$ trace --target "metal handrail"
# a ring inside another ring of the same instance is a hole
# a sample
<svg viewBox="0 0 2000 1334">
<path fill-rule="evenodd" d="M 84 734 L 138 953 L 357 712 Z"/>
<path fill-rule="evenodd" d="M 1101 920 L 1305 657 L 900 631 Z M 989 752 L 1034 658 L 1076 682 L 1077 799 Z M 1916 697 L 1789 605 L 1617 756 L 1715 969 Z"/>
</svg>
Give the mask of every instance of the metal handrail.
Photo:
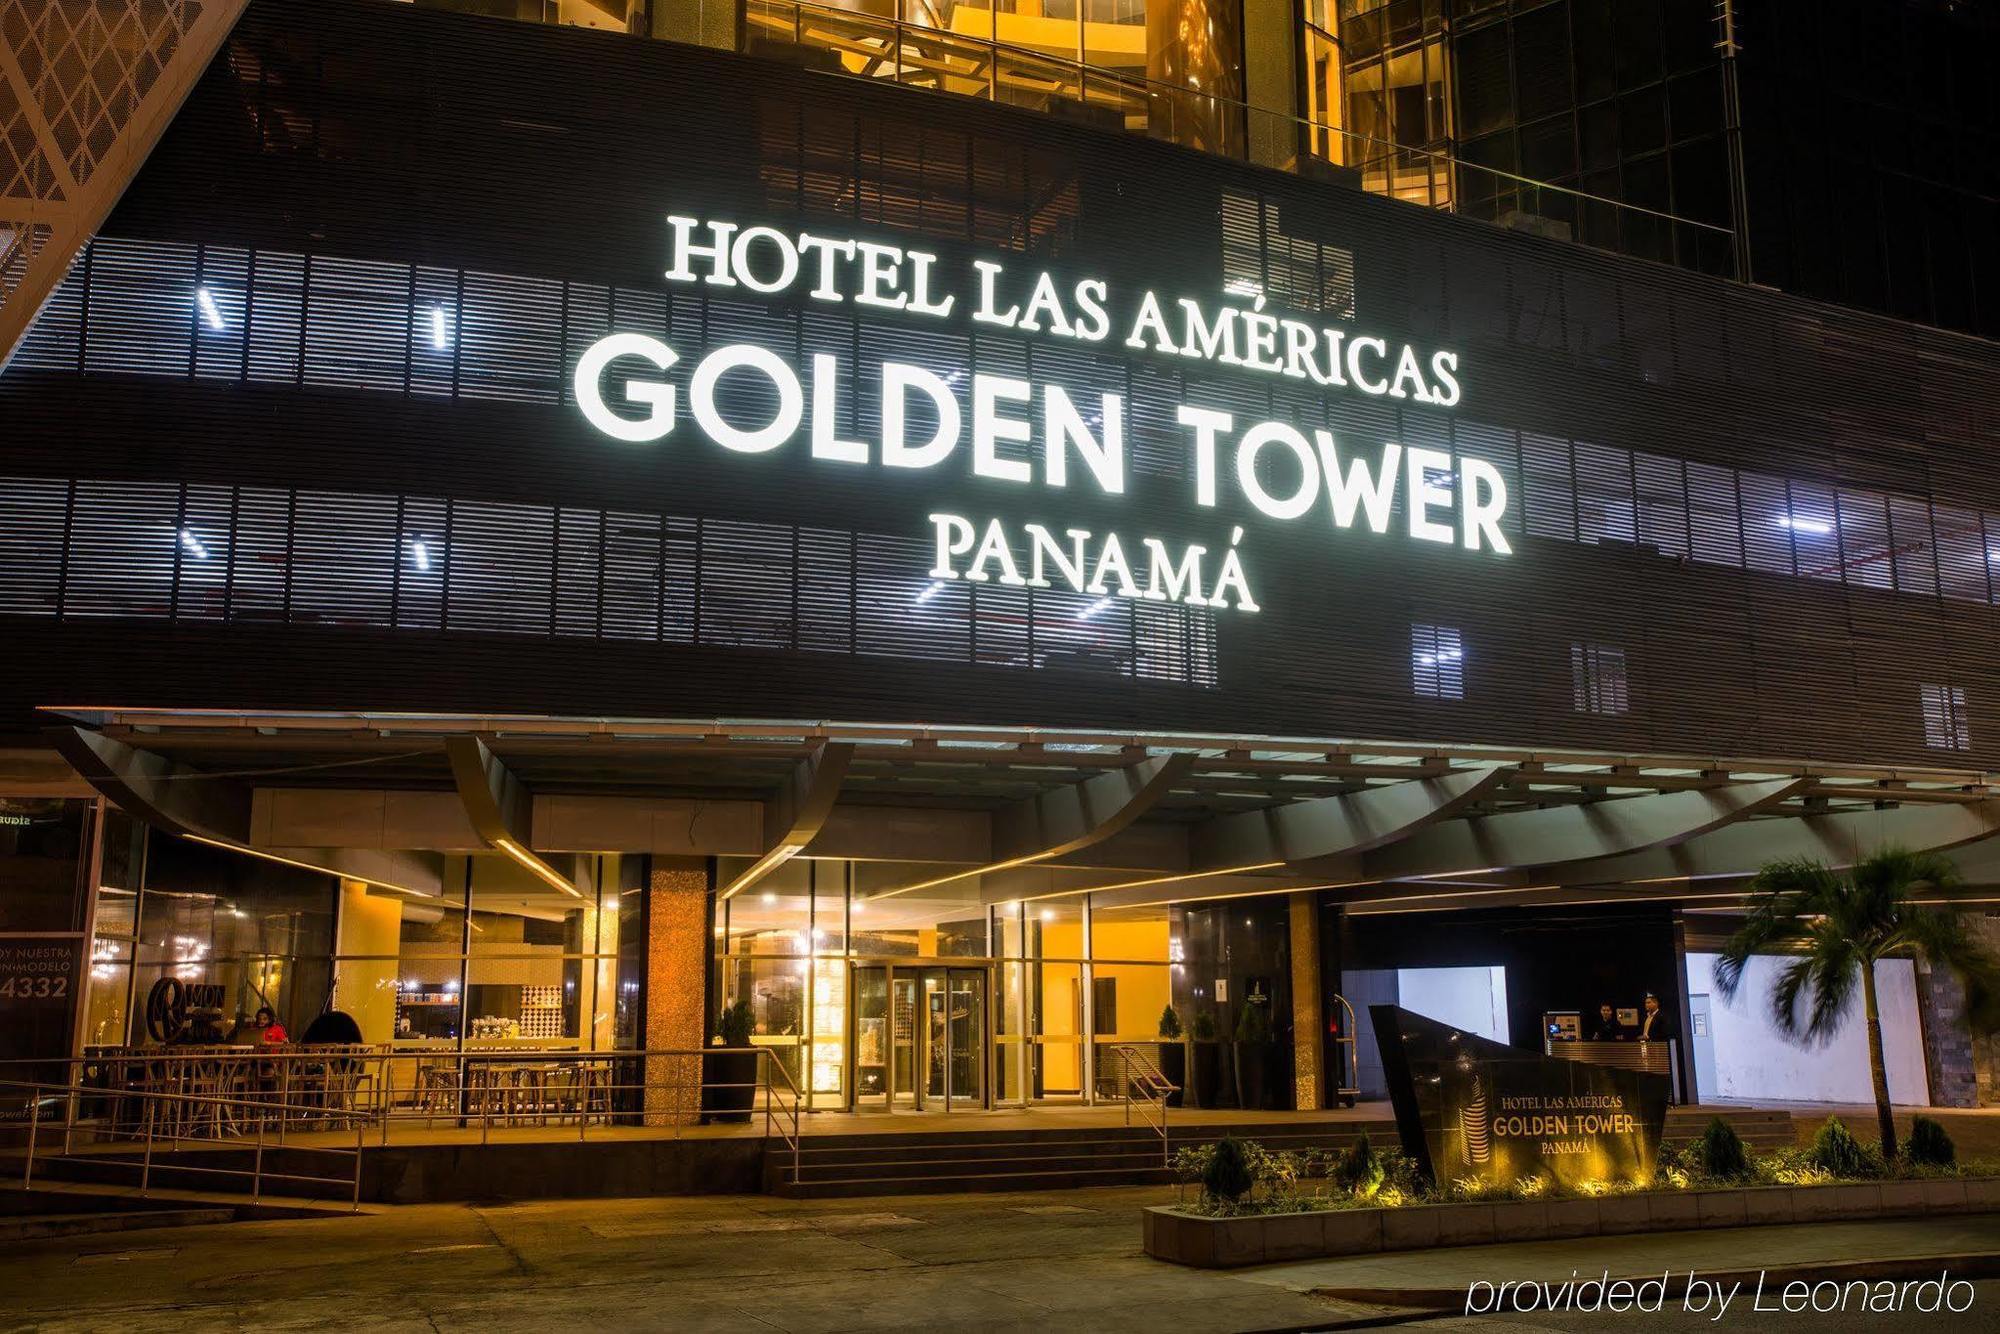
<svg viewBox="0 0 2000 1334">
<path fill-rule="evenodd" d="M 356 1121 L 354 1146 L 293 1145 L 290 1152 L 343 1156 L 350 1164 L 348 1175 L 335 1177 L 266 1170 L 265 1161 L 265 1122 L 274 1112 L 283 1117 L 295 1111 L 323 1116 L 324 1107 L 204 1094 L 130 1091 L 121 1096 L 137 1098 L 145 1110 L 139 1126 L 129 1130 L 110 1129 L 109 1138 L 127 1137 L 140 1146 L 139 1195 L 149 1196 L 157 1147 L 164 1142 L 172 1154 L 185 1144 L 212 1148 L 228 1141 L 180 1132 L 180 1108 L 192 1103 L 218 1113 L 235 1112 L 256 1130 L 252 1163 L 248 1169 L 175 1160 L 172 1169 L 176 1174 L 248 1178 L 253 1201 L 262 1198 L 265 1181 L 344 1188 L 355 1211 L 360 1205 L 362 1126 Z M 31 1081 L 0 1080 L 0 1095 L 26 1095 L 29 1106 L 28 1132 L 21 1164 L 22 1189 L 32 1189 L 36 1163 L 90 1164 L 129 1170 L 133 1165 L 124 1154 L 79 1154 L 73 1150 L 75 1124 L 66 1117 L 61 1152 L 45 1153 L 41 1146 L 43 1105 L 59 1098 L 66 1109 L 73 1109 L 81 1098 L 100 1096 L 103 1091 L 82 1085 Z"/>
<path fill-rule="evenodd" d="M 1130 1126 L 1132 1108 L 1136 1100 L 1145 1108 L 1157 1109 L 1157 1120 L 1150 1110 L 1142 1111 L 1142 1117 L 1158 1131 L 1162 1142 L 1163 1160 L 1170 1164 L 1168 1117 L 1169 1097 L 1181 1089 L 1162 1073 L 1150 1054 L 1134 1044 L 1117 1044 L 1110 1049 L 1119 1056 L 1122 1066 L 1126 1124 Z"/>
<path fill-rule="evenodd" d="M 581 1051 L 567 1048 L 415 1049 L 343 1044 L 311 1047 L 99 1048 L 63 1062 L 66 1079 L 18 1079 L 14 1084 L 64 1090 L 61 1110 L 66 1147 L 77 1132 L 116 1139 L 126 1135 L 143 1114 L 165 1120 L 163 1135 L 192 1142 L 225 1141 L 273 1131 L 280 1146 L 302 1133 L 372 1129 L 386 1145 L 394 1123 L 477 1129 L 480 1144 L 490 1143 L 493 1129 L 574 1125 L 579 1141 L 588 1140 L 594 1127 L 653 1125 L 680 1139 L 686 1127 L 715 1115 L 749 1118 L 762 1098 L 765 1140 L 777 1139 L 790 1153 L 794 1180 L 799 1172 L 804 1097 L 774 1049 L 758 1046 Z M 748 1080 L 709 1079 L 702 1057 L 754 1053 L 761 1068 Z M 0 1061 L 0 1081 L 13 1069 L 39 1076 L 57 1061 Z M 39 1099 L 30 1114 L 39 1120 L 44 1109 Z"/>
</svg>

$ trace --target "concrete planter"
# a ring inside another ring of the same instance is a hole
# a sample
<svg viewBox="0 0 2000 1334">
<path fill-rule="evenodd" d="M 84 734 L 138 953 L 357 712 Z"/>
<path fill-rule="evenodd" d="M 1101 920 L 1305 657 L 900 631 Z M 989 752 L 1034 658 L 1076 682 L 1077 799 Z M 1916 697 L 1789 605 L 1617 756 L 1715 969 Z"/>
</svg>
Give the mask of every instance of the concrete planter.
<svg viewBox="0 0 2000 1334">
<path fill-rule="evenodd" d="M 1650 1192 L 1597 1198 L 1457 1203 L 1218 1218 L 1200 1217 L 1167 1205 L 1143 1210 L 1144 1250 L 1152 1257 L 1197 1267 L 1221 1268 L 1368 1253 L 1499 1242 L 1548 1240 L 1611 1234 L 1784 1223 L 2000 1211 L 2000 1177 L 1791 1187 L 1781 1186 Z"/>
</svg>

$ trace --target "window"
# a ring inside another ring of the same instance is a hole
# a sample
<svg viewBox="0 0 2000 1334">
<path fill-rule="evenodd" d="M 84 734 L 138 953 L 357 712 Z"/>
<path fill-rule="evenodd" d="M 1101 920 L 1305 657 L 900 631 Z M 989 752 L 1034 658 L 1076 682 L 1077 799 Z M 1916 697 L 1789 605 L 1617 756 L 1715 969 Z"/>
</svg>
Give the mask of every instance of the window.
<svg viewBox="0 0 2000 1334">
<path fill-rule="evenodd" d="M 1622 714 L 1628 712 L 1629 704 L 1627 661 L 1624 649 L 1609 645 L 1579 642 L 1572 644 L 1570 651 L 1574 710 L 1581 713 Z"/>
<path fill-rule="evenodd" d="M 1456 627 L 1417 623 L 1411 625 L 1411 663 L 1413 691 L 1418 697 L 1455 700 L 1464 698 L 1463 671 L 1464 654 L 1461 633 Z"/>
<path fill-rule="evenodd" d="M 1919 687 L 1926 746 L 1933 748 L 1963 751 L 1969 750 L 1971 745 L 1965 693 L 1962 687 L 1935 684 L 1924 684 Z"/>
</svg>

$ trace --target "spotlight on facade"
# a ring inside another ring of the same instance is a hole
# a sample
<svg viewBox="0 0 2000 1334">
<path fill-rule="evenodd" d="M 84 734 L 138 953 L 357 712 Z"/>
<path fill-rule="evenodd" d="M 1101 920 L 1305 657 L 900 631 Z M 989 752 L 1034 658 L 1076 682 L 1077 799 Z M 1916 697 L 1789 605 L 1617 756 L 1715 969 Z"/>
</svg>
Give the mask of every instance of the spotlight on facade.
<svg viewBox="0 0 2000 1334">
<path fill-rule="evenodd" d="M 204 286 L 197 289 L 196 295 L 197 305 L 204 320 L 210 329 L 220 331 L 226 327 L 222 315 L 211 291 L 208 287 Z"/>
<path fill-rule="evenodd" d="M 1830 522 L 1787 514 L 1778 519 L 1779 526 L 1798 532 L 1814 535 L 1829 535 L 1833 530 L 1833 526 Z"/>
<path fill-rule="evenodd" d="M 945 584 L 941 581 L 933 581 L 925 586 L 916 596 L 914 600 L 917 604 L 927 603 L 943 591 Z"/>
<path fill-rule="evenodd" d="M 448 316 L 445 309 L 441 304 L 432 307 L 430 315 L 431 342 L 434 349 L 439 351 L 448 350 L 451 342 Z"/>
<path fill-rule="evenodd" d="M 419 572 L 428 572 L 432 566 L 426 542 L 422 539 L 412 540 L 411 547 L 412 560 Z"/>
<path fill-rule="evenodd" d="M 193 559 L 200 560 L 206 560 L 208 556 L 207 548 L 189 529 L 183 528 L 179 530 L 179 539 L 182 546 Z"/>
</svg>

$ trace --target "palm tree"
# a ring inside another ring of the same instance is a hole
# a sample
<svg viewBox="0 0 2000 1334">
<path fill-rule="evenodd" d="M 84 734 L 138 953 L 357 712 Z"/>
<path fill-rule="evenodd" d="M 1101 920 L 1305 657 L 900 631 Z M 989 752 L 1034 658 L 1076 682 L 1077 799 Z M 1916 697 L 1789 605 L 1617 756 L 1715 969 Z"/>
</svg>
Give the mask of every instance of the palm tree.
<svg viewBox="0 0 2000 1334">
<path fill-rule="evenodd" d="M 1726 1000 L 1736 995 L 1748 960 L 1755 953 L 1793 953 L 1770 994 L 1772 1015 L 1780 1030 L 1803 1045 L 1830 1043 L 1848 1017 L 1857 978 L 1860 985 L 1882 1153 L 1892 1159 L 1897 1149 L 1884 1062 L 1874 964 L 1891 954 L 1907 954 L 1958 975 L 1966 994 L 1968 1020 L 1976 1032 L 2000 1031 L 2000 965 L 1954 909 L 1923 906 L 1914 900 L 1947 891 L 1960 881 L 1955 866 L 1943 855 L 1884 846 L 1841 872 L 1809 859 L 1775 861 L 1764 866 L 1747 886 L 1756 898 L 1746 922 L 1728 941 L 1715 968 L 1715 984 Z"/>
</svg>

